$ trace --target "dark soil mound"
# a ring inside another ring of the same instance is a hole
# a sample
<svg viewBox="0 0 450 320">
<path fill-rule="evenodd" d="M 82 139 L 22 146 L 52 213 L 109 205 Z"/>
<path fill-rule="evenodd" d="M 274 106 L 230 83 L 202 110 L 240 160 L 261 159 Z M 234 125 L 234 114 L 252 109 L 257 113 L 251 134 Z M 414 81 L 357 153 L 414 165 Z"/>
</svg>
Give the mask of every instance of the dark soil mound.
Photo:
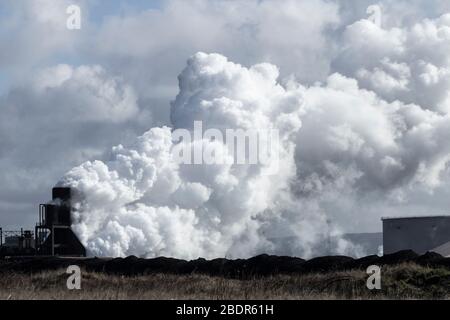
<svg viewBox="0 0 450 320">
<path fill-rule="evenodd" d="M 13 270 L 11 271 L 30 272 L 50 270 L 54 270 L 62 268 L 66 268 L 71 265 L 83 265 L 85 261 L 74 259 L 68 259 L 53 257 L 35 257 L 30 258 L 17 258 L 0 262 L 0 271 L 6 271 Z"/>
<path fill-rule="evenodd" d="M 277 274 L 281 273 L 284 274 L 288 274 L 297 273 L 302 267 L 305 263 L 305 260 L 300 258 L 283 256 L 282 257 L 276 256 L 261 255 L 247 260 L 247 264 L 252 273 L 263 275 Z"/>
<path fill-rule="evenodd" d="M 423 255 L 418 257 L 416 260 L 417 263 L 421 265 L 428 266 L 432 266 L 440 263 L 444 258 L 443 256 L 437 253 L 433 252 L 428 252 Z"/>
<path fill-rule="evenodd" d="M 327 272 L 340 270 L 345 269 L 345 266 L 354 260 L 353 258 L 344 256 L 327 256 L 325 257 L 320 257 L 309 260 L 305 262 L 302 266 L 301 270 L 306 273 L 309 272 Z"/>
<path fill-rule="evenodd" d="M 154 273 L 180 273 L 180 266 L 187 264 L 187 262 L 183 260 L 161 257 L 153 259 L 146 259 L 138 258 L 134 256 L 131 256 L 126 258 L 116 258 L 106 262 L 102 267 L 102 270 L 98 270 L 96 269 L 102 265 L 95 266 L 90 270 L 95 271 L 102 271 L 109 273 L 125 275 L 134 275 Z"/>
<path fill-rule="evenodd" d="M 372 256 L 356 259 L 344 256 L 330 256 L 315 258 L 307 261 L 294 257 L 261 255 L 248 259 L 239 259 L 235 260 L 223 259 L 206 260 L 200 259 L 189 261 L 162 257 L 151 259 L 145 259 L 132 256 L 125 258 L 94 258 L 82 259 L 49 257 L 13 258 L 0 260 L 0 272 L 16 271 L 29 273 L 66 268 L 70 265 L 77 265 L 90 271 L 101 272 L 129 276 L 160 273 L 173 274 L 202 274 L 216 276 L 221 276 L 241 279 L 282 274 L 320 273 L 356 269 L 364 270 L 371 265 L 393 265 L 408 262 L 417 263 L 421 265 L 450 267 L 450 259 L 434 253 L 430 253 L 420 256 L 411 251 L 402 251 L 397 253 L 386 255 L 382 257 Z"/>
<path fill-rule="evenodd" d="M 371 255 L 366 257 L 365 257 L 351 261 L 350 261 L 344 265 L 345 269 L 367 269 L 369 266 L 374 265 L 379 265 L 380 263 L 380 257 L 376 255 Z"/>
<path fill-rule="evenodd" d="M 405 251 L 400 251 L 396 253 L 390 254 L 385 255 L 381 257 L 380 258 L 378 263 L 383 265 L 391 265 L 404 263 L 409 262 L 415 262 L 416 260 L 419 256 L 418 254 L 411 250 L 403 250 Z"/>
</svg>

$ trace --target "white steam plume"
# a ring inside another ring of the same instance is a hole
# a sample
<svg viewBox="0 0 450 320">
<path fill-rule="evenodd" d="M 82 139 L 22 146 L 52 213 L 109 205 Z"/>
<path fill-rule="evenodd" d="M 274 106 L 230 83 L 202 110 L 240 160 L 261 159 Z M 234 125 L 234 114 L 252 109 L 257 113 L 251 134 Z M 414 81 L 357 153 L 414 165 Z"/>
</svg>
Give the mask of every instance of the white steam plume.
<svg viewBox="0 0 450 320">
<path fill-rule="evenodd" d="M 262 252 L 295 255 L 306 257 L 322 253 L 361 254 L 354 246 L 339 237 L 339 231 L 329 221 L 330 209 L 326 206 L 341 197 L 352 200 L 361 195 L 384 190 L 395 198 L 416 184 L 432 189 L 438 185 L 450 159 L 450 147 L 446 140 L 450 127 L 449 116 L 414 105 L 396 101 L 388 103 L 373 92 L 359 88 L 358 81 L 335 73 L 326 82 L 308 88 L 290 80 L 283 86 L 278 83 L 278 69 L 271 64 L 260 64 L 247 68 L 229 61 L 221 55 L 198 53 L 191 58 L 179 78 L 180 93 L 172 104 L 171 117 L 173 127 L 191 129 L 195 120 L 202 120 L 205 128 L 230 129 L 279 129 L 280 170 L 274 175 L 267 175 L 267 165 L 181 165 L 173 159 L 171 128 L 153 128 L 130 145 L 114 147 L 109 162 L 88 162 L 70 171 L 58 184 L 73 187 L 77 192 L 76 210 L 74 214 L 74 229 L 91 254 L 109 256 L 136 255 L 150 257 L 165 255 L 181 258 L 245 257 Z M 191 142 L 193 150 L 201 144 L 210 145 L 218 151 L 226 153 L 225 146 L 207 140 Z M 278 235 L 295 235 L 297 240 L 282 244 L 271 239 Z M 333 244 L 326 241 L 332 234 Z"/>
<path fill-rule="evenodd" d="M 286 89 L 277 83 L 278 69 L 270 64 L 255 65 L 249 69 L 230 62 L 222 55 L 198 53 L 188 61 L 188 65 L 180 76 L 180 92 L 172 106 L 171 117 L 175 128 L 191 129 L 195 119 L 203 121 L 205 128 L 259 130 L 271 128 L 279 130 L 280 169 L 275 176 L 266 175 L 266 165 L 181 165 L 173 159 L 171 129 L 167 127 L 152 129 L 137 139 L 133 145 L 113 147 L 111 160 L 105 163 L 98 161 L 86 163 L 70 171 L 59 184 L 75 188 L 81 196 L 77 204 L 74 229 L 92 254 L 114 256 L 134 255 L 153 256 L 166 255 L 184 258 L 231 256 L 245 256 L 270 247 L 270 243 L 261 234 L 259 216 L 275 207 L 282 194 L 289 191 L 289 180 L 295 177 L 294 146 L 293 138 L 301 125 L 300 118 L 303 102 L 300 91 L 296 89 Z M 212 144 L 219 151 L 226 152 L 225 146 L 207 140 L 191 142 L 194 149 L 201 144 Z"/>
</svg>

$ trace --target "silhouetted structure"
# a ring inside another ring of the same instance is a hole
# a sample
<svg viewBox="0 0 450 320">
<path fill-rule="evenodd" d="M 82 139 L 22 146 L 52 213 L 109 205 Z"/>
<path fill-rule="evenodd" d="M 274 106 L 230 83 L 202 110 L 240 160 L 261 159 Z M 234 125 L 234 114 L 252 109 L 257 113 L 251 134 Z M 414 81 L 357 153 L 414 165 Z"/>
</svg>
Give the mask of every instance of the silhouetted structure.
<svg viewBox="0 0 450 320">
<path fill-rule="evenodd" d="M 21 229 L 20 231 L 5 231 L 0 227 L 0 256 L 5 256 L 28 255 L 35 255 L 35 250 L 34 235 L 32 231 L 26 230 Z"/>
<path fill-rule="evenodd" d="M 38 255 L 65 256 L 86 256 L 86 250 L 77 237 L 71 228 L 71 189 L 55 187 L 52 192 L 52 202 L 47 204 L 41 204 L 39 208 L 39 221 L 35 229 L 36 251 Z"/>
</svg>

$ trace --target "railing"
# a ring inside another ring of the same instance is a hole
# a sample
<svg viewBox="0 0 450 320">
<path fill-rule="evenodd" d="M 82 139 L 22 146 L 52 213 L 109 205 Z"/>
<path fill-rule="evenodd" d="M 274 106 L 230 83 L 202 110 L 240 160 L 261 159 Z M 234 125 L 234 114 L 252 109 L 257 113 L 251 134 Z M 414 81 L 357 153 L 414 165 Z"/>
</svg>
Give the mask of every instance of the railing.
<svg viewBox="0 0 450 320">
<path fill-rule="evenodd" d="M 35 238 L 35 234 L 34 232 L 30 230 L 25 230 L 24 232 L 23 228 L 19 230 L 7 231 L 3 230 L 3 228 L 0 228 L 0 247 L 6 246 L 9 245 L 7 241 L 8 238 L 16 237 L 17 239 L 17 246 L 19 247 L 23 246 L 28 247 L 34 239 Z"/>
<path fill-rule="evenodd" d="M 46 219 L 46 205 L 44 204 L 40 204 L 39 209 L 39 226 L 42 226 L 46 224 L 45 217 Z"/>
<path fill-rule="evenodd" d="M 2 240 L 1 240 L 4 245 L 3 238 L 9 237 L 13 237 L 15 236 L 20 237 L 24 237 L 28 232 L 33 238 L 34 236 L 34 232 L 30 230 L 26 230 L 24 231 L 22 227 L 20 230 L 15 230 L 3 231 L 1 227 L 0 229 L 0 233 Z"/>
</svg>

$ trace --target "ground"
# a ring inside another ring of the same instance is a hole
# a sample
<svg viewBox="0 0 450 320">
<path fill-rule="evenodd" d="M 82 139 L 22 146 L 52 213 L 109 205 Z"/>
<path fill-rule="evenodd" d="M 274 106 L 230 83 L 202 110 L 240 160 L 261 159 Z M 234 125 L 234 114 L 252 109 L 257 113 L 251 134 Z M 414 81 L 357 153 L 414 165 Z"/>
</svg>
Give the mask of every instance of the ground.
<svg viewBox="0 0 450 320">
<path fill-rule="evenodd" d="M 382 267 L 382 290 L 369 290 L 366 285 L 368 274 L 363 270 L 332 271 L 301 274 L 263 276 L 243 279 L 197 274 L 155 274 L 132 276 L 127 276 L 82 270 L 81 290 L 68 290 L 66 286 L 68 275 L 64 269 L 34 272 L 3 271 L 0 275 L 0 299 L 176 299 L 450 299 L 450 270 L 446 267 L 434 267 L 424 266 L 414 263 L 404 263 Z"/>
</svg>

